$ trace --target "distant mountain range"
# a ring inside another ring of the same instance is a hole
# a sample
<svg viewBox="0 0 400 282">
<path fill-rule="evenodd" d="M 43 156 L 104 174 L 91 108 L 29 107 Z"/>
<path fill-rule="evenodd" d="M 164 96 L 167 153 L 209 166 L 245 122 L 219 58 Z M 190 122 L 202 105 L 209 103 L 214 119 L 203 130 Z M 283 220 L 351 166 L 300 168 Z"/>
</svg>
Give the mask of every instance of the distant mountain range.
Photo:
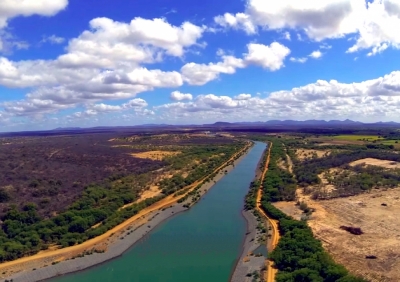
<svg viewBox="0 0 400 282">
<path fill-rule="evenodd" d="M 211 125 L 213 126 L 222 126 L 220 127 L 226 126 L 247 125 L 260 126 L 264 125 L 269 126 L 343 126 L 372 125 L 395 126 L 400 126 L 400 123 L 392 122 L 387 122 L 365 123 L 347 119 L 342 121 L 340 120 L 331 120 L 327 121 L 323 120 L 307 120 L 303 121 L 293 120 L 271 120 L 264 122 L 259 121 L 257 122 L 238 122 L 234 123 L 222 122 L 217 122 Z"/>
<path fill-rule="evenodd" d="M 88 129 L 104 130 L 109 129 L 140 128 L 179 128 L 183 127 L 200 128 L 204 127 L 211 128 L 216 127 L 220 128 L 229 127 L 256 126 L 277 127 L 290 126 L 288 127 L 311 126 L 329 126 L 327 127 L 347 126 L 400 126 L 400 123 L 394 122 L 386 122 L 364 123 L 347 119 L 342 121 L 340 120 L 331 120 L 327 121 L 323 120 L 307 120 L 303 121 L 293 120 L 270 120 L 265 122 L 261 121 L 253 122 L 217 122 L 212 124 L 194 125 L 180 125 L 158 124 L 147 124 L 132 126 L 101 126 L 89 128 L 71 127 L 61 127 L 51 130 L 54 131 L 78 131 Z"/>
<path fill-rule="evenodd" d="M 80 127 L 59 127 L 52 130 L 55 131 L 64 131 L 75 130 L 79 130 L 83 128 Z"/>
</svg>

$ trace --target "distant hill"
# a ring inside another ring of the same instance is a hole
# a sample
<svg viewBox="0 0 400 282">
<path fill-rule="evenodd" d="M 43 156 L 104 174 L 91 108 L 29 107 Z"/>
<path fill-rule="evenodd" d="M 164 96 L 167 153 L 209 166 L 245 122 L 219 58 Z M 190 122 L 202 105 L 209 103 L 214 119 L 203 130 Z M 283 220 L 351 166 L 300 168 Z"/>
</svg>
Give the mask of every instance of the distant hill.
<svg viewBox="0 0 400 282">
<path fill-rule="evenodd" d="M 83 128 L 79 127 L 59 127 L 52 130 L 53 131 L 63 131 L 76 130 L 80 130 Z"/>
<path fill-rule="evenodd" d="M 347 119 L 342 121 L 340 120 L 328 120 L 330 121 L 322 120 L 307 120 L 303 121 L 293 120 L 271 120 L 264 122 L 236 122 L 232 123 L 224 122 L 217 122 L 211 125 L 206 126 L 225 127 L 242 126 L 246 125 L 251 126 L 264 126 L 262 125 L 269 126 L 359 126 L 366 125 L 389 126 L 400 126 L 400 123 L 392 122 L 387 122 L 365 123 Z"/>
</svg>

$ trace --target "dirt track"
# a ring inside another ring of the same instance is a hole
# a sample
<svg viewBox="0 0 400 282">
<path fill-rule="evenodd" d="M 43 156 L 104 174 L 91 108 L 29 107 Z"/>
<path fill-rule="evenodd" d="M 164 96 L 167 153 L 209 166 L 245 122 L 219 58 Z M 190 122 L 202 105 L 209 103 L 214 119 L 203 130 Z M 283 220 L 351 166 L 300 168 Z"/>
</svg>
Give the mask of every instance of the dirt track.
<svg viewBox="0 0 400 282">
<path fill-rule="evenodd" d="M 196 187 L 209 177 L 209 175 L 182 189 L 189 189 L 187 193 L 177 197 L 171 195 L 152 205 L 144 209 L 134 216 L 113 228 L 102 235 L 89 240 L 81 244 L 61 249 L 43 251 L 35 255 L 0 264 L 0 271 L 2 272 L 7 271 L 9 274 L 11 269 L 20 266 L 23 270 L 22 266 L 28 262 L 36 261 L 40 262 L 53 257 L 63 257 L 63 260 L 70 258 L 77 254 L 83 253 L 84 251 L 89 250 L 102 243 L 106 243 L 107 241 L 112 235 L 122 231 L 135 222 L 142 219 L 147 215 L 151 213 L 170 206 L 176 203 L 180 199 L 184 197 Z M 212 174 L 220 170 L 233 160 L 240 154 L 244 152 L 250 148 L 251 144 L 250 141 L 244 148 L 235 154 L 227 161 L 216 169 Z"/>
<path fill-rule="evenodd" d="M 272 228 L 272 232 L 269 246 L 268 251 L 270 252 L 275 248 L 279 241 L 280 237 L 278 229 L 278 221 L 271 219 L 267 215 L 261 207 L 262 190 L 263 188 L 262 184 L 268 169 L 270 158 L 270 152 L 272 147 L 272 143 L 269 143 L 268 156 L 264 168 L 263 172 L 260 179 L 260 186 L 257 193 L 256 206 L 257 211 L 267 220 Z M 274 282 L 277 271 L 273 266 L 273 262 L 269 260 L 266 261 L 267 269 L 267 273 L 266 282 Z"/>
</svg>

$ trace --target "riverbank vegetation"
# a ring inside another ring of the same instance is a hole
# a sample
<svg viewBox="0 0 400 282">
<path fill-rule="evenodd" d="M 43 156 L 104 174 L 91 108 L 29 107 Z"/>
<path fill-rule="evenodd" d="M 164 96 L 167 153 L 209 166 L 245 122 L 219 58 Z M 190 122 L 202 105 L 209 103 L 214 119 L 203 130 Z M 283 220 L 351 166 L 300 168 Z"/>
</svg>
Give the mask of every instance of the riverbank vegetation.
<svg viewBox="0 0 400 282">
<path fill-rule="evenodd" d="M 346 270 L 344 266 L 335 263 L 328 253 L 324 249 L 320 241 L 315 238 L 311 229 L 305 221 L 294 220 L 292 217 L 288 216 L 272 205 L 272 202 L 283 201 L 292 201 L 296 200 L 297 178 L 288 170 L 278 164 L 286 158 L 286 153 L 293 154 L 283 141 L 282 138 L 272 137 L 255 137 L 256 140 L 273 143 L 270 153 L 270 160 L 267 173 L 264 180 L 261 207 L 269 217 L 278 221 L 281 238 L 275 249 L 269 254 L 269 258 L 274 262 L 275 267 L 279 270 L 275 280 L 279 282 L 300 281 L 336 281 L 359 282 L 364 281 L 362 278 L 354 277 Z M 253 183 L 246 199 L 246 208 L 254 208 L 254 202 L 250 199 L 255 196 L 257 190 Z"/>
<path fill-rule="evenodd" d="M 63 140 L 69 144 L 62 152 L 62 158 L 56 163 L 61 169 L 54 178 L 52 174 L 53 170 L 40 166 L 32 170 L 31 176 L 26 170 L 26 177 L 14 181 L 5 177 L 11 173 L 13 166 L 9 166 L 7 170 L 0 173 L 4 186 L 0 187 L 0 200 L 2 207 L 0 238 L 0 262 L 7 261 L 34 254 L 51 246 L 67 247 L 75 245 L 100 235 L 133 216 L 143 209 L 172 194 L 176 196 L 183 195 L 188 191 L 186 187 L 202 179 L 211 177 L 216 169 L 225 163 L 237 152 L 246 146 L 247 142 L 229 138 L 198 138 L 185 135 L 185 138 L 177 139 L 169 138 L 170 143 L 165 142 L 151 136 L 113 139 L 101 136 L 87 142 L 98 142 L 89 146 L 95 154 L 87 165 L 95 165 L 92 169 L 88 168 L 80 171 L 81 165 L 70 168 L 73 173 L 66 175 L 71 178 L 67 181 L 56 180 L 48 184 L 58 188 L 56 197 L 52 194 L 33 196 L 29 191 L 18 200 L 15 187 L 28 186 L 18 191 L 48 189 L 42 184 L 49 179 L 57 179 L 69 162 L 75 162 L 74 158 L 68 159 L 81 153 L 84 160 L 85 155 L 79 147 L 83 141 L 72 137 L 60 137 L 55 140 Z M 166 156 L 161 160 L 133 158 L 129 153 L 142 151 L 145 146 L 164 150 L 164 146 L 170 146 L 169 150 L 179 151 L 179 154 Z M 74 174 L 84 178 L 86 171 L 89 177 L 84 181 L 80 181 L 73 200 L 67 205 L 45 205 L 51 202 L 57 202 L 64 197 L 63 191 L 69 188 L 74 189 Z M 16 137 L 14 149 L 18 158 L 30 146 L 58 145 L 46 140 L 21 140 Z M 29 156 L 29 167 L 35 164 L 35 157 L 56 159 L 60 152 L 56 151 L 51 156 L 45 155 L 44 148 L 38 150 L 35 156 Z M 151 185 L 156 185 L 160 191 L 160 195 L 140 200 L 140 195 Z M 100 161 L 98 165 L 94 158 L 105 151 L 109 152 L 110 159 L 107 163 Z M 104 178 L 100 179 L 101 172 L 91 172 L 100 166 L 111 168 L 109 173 L 104 173 Z M 133 164 L 124 166 L 124 170 L 112 169 L 117 159 L 119 164 Z M 192 196 L 196 201 L 197 189 Z M 0 147 L 0 154 L 7 149 Z M 111 157 L 113 151 L 118 157 Z M 2 162 L 3 169 L 8 165 Z M 98 153 L 94 147 L 101 148 Z M 94 179 L 89 175 L 98 175 Z M 37 176 L 39 168 L 41 177 Z M 34 178 L 30 185 L 28 180 Z"/>
</svg>

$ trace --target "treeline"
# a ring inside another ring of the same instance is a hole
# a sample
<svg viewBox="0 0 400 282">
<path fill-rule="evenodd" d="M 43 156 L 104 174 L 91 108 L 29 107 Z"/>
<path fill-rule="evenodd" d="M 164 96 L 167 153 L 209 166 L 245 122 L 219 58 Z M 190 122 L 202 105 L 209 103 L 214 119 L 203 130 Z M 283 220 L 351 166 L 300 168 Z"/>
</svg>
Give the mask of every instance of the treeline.
<svg viewBox="0 0 400 282">
<path fill-rule="evenodd" d="M 250 185 L 249 191 L 247 194 L 245 198 L 245 210 L 247 211 L 252 210 L 256 208 L 256 200 L 257 194 L 260 184 L 260 182 L 258 181 L 252 181 Z"/>
<path fill-rule="evenodd" d="M 368 158 L 372 158 L 400 162 L 400 154 L 392 154 L 394 153 L 389 151 L 383 150 L 370 149 L 366 150 L 362 150 L 341 152 L 332 153 L 332 154 L 324 158 L 308 159 L 301 162 L 298 160 L 294 159 L 294 171 L 299 185 L 303 187 L 319 184 L 321 180 L 317 175 L 331 168 L 344 166 L 354 161 L 361 159 Z"/>
<path fill-rule="evenodd" d="M 305 193 L 311 193 L 313 199 L 326 199 L 338 197 L 343 197 L 356 195 L 374 188 L 394 188 L 400 185 L 400 170 L 389 170 L 385 168 L 374 166 L 365 166 L 361 164 L 353 167 L 349 166 L 344 166 L 345 171 L 340 171 L 333 173 L 325 172 L 325 178 L 327 179 L 328 183 L 334 185 L 335 189 L 332 191 L 326 191 L 322 184 L 322 187 L 314 186 L 310 189 L 306 188 L 304 190 Z"/>
<path fill-rule="evenodd" d="M 296 181 L 294 177 L 291 173 L 286 170 L 279 167 L 277 162 L 282 159 L 286 159 L 286 152 L 281 139 L 273 138 L 268 141 L 273 143 L 270 152 L 270 162 L 268 168 L 268 177 L 264 177 L 263 188 L 263 196 L 266 200 L 270 202 L 285 201 L 291 201 L 295 200 L 296 194 Z"/>
<path fill-rule="evenodd" d="M 160 189 L 162 190 L 163 194 L 167 195 L 172 194 L 184 187 L 190 185 L 196 181 L 210 174 L 220 166 L 231 158 L 235 153 L 244 148 L 245 144 L 244 141 L 232 144 L 228 144 L 224 146 L 199 146 L 188 149 L 180 155 L 166 158 L 166 160 L 170 165 L 172 169 L 185 169 L 189 174 L 184 178 L 181 172 L 177 173 L 171 178 L 166 178 L 159 182 Z M 188 168 L 188 163 L 191 166 Z"/>
<path fill-rule="evenodd" d="M 355 144 L 346 144 L 338 145 L 340 144 L 330 145 L 326 144 L 322 145 L 325 141 L 307 140 L 303 140 L 303 138 L 295 138 L 291 139 L 285 139 L 285 144 L 289 147 L 308 149 L 319 150 L 352 150 L 350 151 L 359 150 L 391 150 L 395 149 L 395 145 L 389 145 L 376 143 L 359 145 Z"/>
<path fill-rule="evenodd" d="M 262 200 L 262 208 L 270 217 L 279 221 L 279 230 L 281 237 L 277 247 L 269 254 L 269 258 L 273 261 L 278 271 L 276 278 L 276 282 L 291 282 L 295 281 L 312 282 L 365 282 L 366 280 L 351 275 L 342 265 L 335 263 L 333 259 L 326 253 L 320 241 L 314 238 L 312 231 L 306 222 L 294 220 L 283 213 L 268 202 L 268 201 Z"/>
<path fill-rule="evenodd" d="M 41 250 L 47 249 L 49 245 L 55 244 L 64 247 L 75 245 L 102 234 L 136 214 L 144 208 L 160 200 L 163 197 L 157 197 L 140 202 L 124 209 L 120 209 L 123 205 L 131 202 L 135 197 L 130 191 L 115 190 L 94 185 L 86 188 L 81 198 L 77 201 L 66 211 L 50 219 L 42 219 L 38 214 L 36 205 L 31 203 L 26 204 L 22 210 L 18 210 L 16 206 L 11 207 L 2 219 L 3 221 L 0 232 L 0 261 L 5 261 L 12 260 L 27 255 L 31 255 Z M 98 227 L 94 228 L 92 227 L 99 223 Z"/>
</svg>

